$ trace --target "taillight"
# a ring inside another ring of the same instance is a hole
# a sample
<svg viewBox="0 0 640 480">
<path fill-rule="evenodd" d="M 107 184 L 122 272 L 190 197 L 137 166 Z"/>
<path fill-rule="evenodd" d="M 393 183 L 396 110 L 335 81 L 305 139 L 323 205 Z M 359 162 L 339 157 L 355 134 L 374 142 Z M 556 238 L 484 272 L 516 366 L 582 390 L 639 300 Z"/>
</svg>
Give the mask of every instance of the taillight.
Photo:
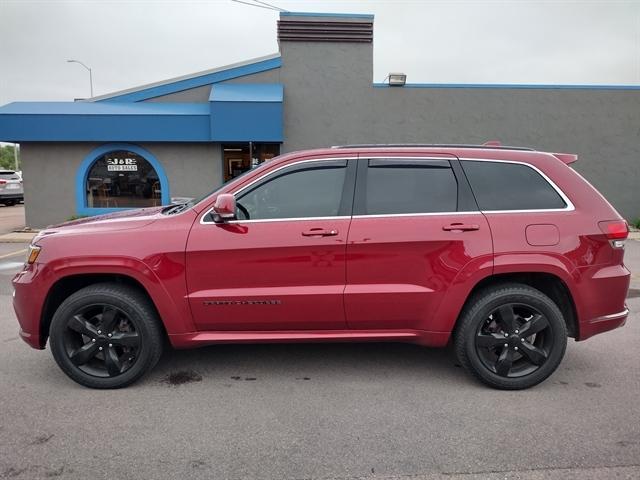
<svg viewBox="0 0 640 480">
<path fill-rule="evenodd" d="M 613 221 L 602 221 L 598 223 L 599 227 L 614 248 L 624 248 L 626 238 L 628 237 L 629 232 L 628 223 L 624 220 L 615 220 Z"/>
<path fill-rule="evenodd" d="M 7 183 L 7 181 L 5 180 L 0 179 L 0 185 L 3 185 Z"/>
</svg>

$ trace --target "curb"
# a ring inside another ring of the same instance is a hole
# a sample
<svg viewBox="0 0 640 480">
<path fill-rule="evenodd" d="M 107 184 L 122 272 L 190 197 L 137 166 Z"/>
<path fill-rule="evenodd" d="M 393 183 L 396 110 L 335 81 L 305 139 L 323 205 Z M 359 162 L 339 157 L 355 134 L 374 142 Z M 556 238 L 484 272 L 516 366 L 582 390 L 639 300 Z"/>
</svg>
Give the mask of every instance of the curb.
<svg viewBox="0 0 640 480">
<path fill-rule="evenodd" d="M 38 232 L 12 232 L 6 234 L 0 235 L 0 243 L 30 243 L 33 238 Z"/>
</svg>

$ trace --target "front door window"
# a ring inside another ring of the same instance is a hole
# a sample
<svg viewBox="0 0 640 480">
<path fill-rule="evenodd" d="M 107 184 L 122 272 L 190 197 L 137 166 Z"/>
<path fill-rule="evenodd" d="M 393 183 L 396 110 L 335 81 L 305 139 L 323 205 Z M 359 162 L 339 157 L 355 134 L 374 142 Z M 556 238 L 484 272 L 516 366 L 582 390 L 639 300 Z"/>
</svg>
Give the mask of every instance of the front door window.
<svg viewBox="0 0 640 480">
<path fill-rule="evenodd" d="M 238 212 L 237 217 L 241 220 L 265 220 L 270 219 L 332 217 L 339 214 L 346 175 L 346 160 L 311 163 L 308 167 L 295 167 L 270 176 L 268 180 L 241 194 L 237 201 Z"/>
</svg>

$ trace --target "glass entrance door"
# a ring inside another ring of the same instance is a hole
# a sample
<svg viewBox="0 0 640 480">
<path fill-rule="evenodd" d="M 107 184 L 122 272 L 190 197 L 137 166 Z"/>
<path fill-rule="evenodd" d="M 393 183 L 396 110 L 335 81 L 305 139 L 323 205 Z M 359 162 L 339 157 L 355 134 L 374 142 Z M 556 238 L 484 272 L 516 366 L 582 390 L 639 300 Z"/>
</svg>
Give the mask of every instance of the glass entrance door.
<svg viewBox="0 0 640 480">
<path fill-rule="evenodd" d="M 280 144 L 276 143 L 266 143 L 248 142 L 250 143 L 228 144 L 223 144 L 223 158 L 224 180 L 226 182 L 240 175 L 250 169 L 280 154 Z"/>
</svg>

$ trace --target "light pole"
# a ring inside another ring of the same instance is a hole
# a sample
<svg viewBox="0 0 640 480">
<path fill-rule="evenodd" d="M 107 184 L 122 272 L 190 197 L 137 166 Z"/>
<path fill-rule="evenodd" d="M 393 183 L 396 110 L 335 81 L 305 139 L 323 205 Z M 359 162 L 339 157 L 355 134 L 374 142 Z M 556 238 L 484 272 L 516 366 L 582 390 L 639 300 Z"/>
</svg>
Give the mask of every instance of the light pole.
<svg viewBox="0 0 640 480">
<path fill-rule="evenodd" d="M 92 73 L 92 69 L 86 65 L 82 62 L 78 60 L 76 60 L 70 59 L 66 61 L 69 63 L 77 63 L 84 67 L 84 68 L 88 70 L 89 74 L 90 82 L 90 93 L 92 98 L 93 96 L 93 90 Z"/>
</svg>

